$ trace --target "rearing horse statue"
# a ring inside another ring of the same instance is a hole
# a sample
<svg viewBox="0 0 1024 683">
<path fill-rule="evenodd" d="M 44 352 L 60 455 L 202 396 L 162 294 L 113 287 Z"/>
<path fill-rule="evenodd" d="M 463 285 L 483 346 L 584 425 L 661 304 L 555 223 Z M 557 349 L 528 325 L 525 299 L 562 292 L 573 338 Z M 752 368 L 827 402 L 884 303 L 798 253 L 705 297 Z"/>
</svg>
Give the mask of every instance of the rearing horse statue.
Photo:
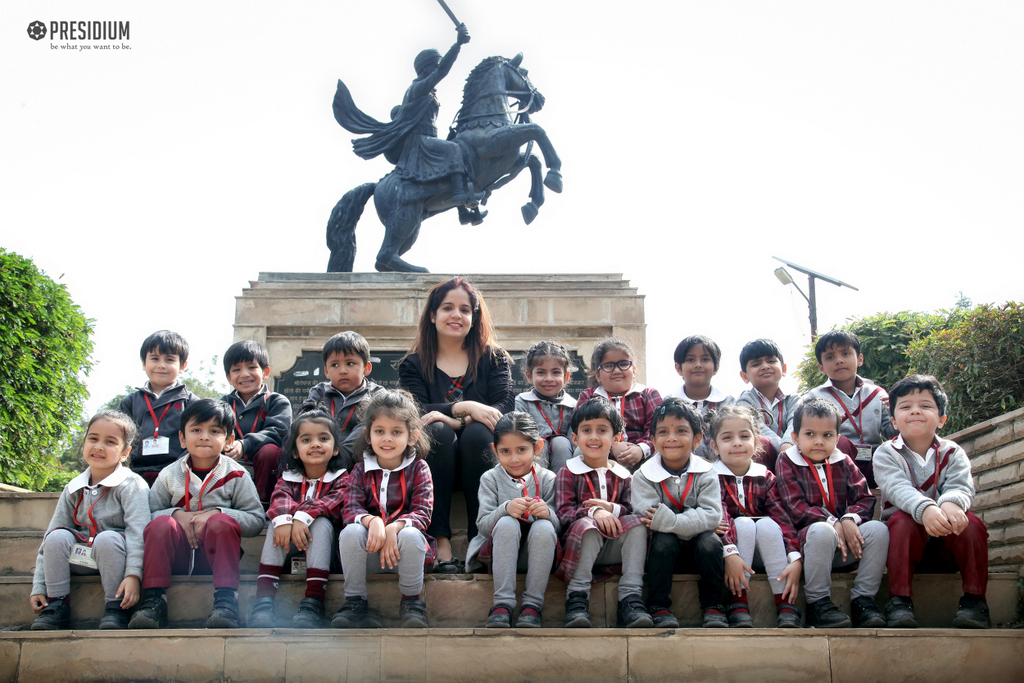
<svg viewBox="0 0 1024 683">
<path fill-rule="evenodd" d="M 461 148 L 470 196 L 476 188 L 484 203 L 490 193 L 513 179 L 525 168 L 530 168 L 532 179 L 530 201 L 521 208 L 525 222 L 531 223 L 544 201 L 544 186 L 557 193 L 562 191 L 560 160 L 542 127 L 529 121 L 529 115 L 543 108 L 544 98 L 530 82 L 520 54 L 514 58 L 488 57 L 472 70 L 464 86 L 463 100 L 450 139 Z M 423 220 L 465 203 L 453 201 L 453 183 L 450 177 L 421 182 L 402 177 L 393 170 L 376 183 L 365 183 L 346 193 L 333 209 L 327 228 L 327 243 L 331 251 L 328 272 L 352 272 L 356 250 L 355 227 L 369 198 L 373 197 L 378 216 L 385 227 L 385 238 L 376 258 L 375 269 L 382 272 L 430 272 L 425 268 L 409 264 L 401 258 L 415 244 Z M 335 117 L 344 128 L 356 134 L 372 133 L 388 127 L 356 109 L 346 86 L 339 80 L 334 102 Z M 532 152 L 533 142 L 539 147 L 548 171 L 542 182 L 541 162 Z M 398 162 L 393 154 L 384 153 L 391 162 Z M 509 105 L 510 97 L 517 104 L 514 112 Z M 402 115 L 397 106 L 392 118 Z M 353 141 L 355 145 L 370 138 Z"/>
</svg>

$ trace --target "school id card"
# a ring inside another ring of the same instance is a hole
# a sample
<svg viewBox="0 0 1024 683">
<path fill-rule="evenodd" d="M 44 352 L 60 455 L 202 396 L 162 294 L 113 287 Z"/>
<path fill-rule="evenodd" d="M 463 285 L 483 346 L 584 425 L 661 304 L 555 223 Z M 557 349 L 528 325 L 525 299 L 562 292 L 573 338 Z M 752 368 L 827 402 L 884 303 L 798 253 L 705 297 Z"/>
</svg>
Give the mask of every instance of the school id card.
<svg viewBox="0 0 1024 683">
<path fill-rule="evenodd" d="M 155 437 L 143 439 L 142 445 L 142 453 L 144 456 L 161 455 L 169 454 L 169 446 L 170 442 L 168 437 Z"/>
</svg>

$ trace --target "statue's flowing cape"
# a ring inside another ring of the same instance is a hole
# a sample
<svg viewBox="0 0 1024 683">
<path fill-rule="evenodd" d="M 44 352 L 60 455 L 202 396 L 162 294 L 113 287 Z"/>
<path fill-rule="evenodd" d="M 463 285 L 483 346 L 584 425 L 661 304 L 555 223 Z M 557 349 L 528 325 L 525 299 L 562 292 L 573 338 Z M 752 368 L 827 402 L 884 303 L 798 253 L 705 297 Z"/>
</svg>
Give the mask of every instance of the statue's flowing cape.
<svg viewBox="0 0 1024 683">
<path fill-rule="evenodd" d="M 397 108 L 397 112 L 390 123 L 382 123 L 362 112 L 355 104 L 349 91 L 343 82 L 339 80 L 333 104 L 334 115 L 338 123 L 349 132 L 357 134 L 368 134 L 368 137 L 352 140 L 354 152 L 363 159 L 371 159 L 382 154 L 392 164 L 398 164 L 405 138 L 421 122 L 432 102 L 432 97 L 423 97 L 417 98 Z"/>
</svg>

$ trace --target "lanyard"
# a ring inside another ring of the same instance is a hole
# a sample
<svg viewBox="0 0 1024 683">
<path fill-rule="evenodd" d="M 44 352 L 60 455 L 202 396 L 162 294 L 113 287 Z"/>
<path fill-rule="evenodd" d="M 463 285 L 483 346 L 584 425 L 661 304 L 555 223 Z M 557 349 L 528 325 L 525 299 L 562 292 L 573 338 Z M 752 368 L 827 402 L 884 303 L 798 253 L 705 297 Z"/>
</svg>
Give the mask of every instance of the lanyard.
<svg viewBox="0 0 1024 683">
<path fill-rule="evenodd" d="M 264 394 L 260 407 L 256 412 L 252 425 L 248 433 L 250 434 L 256 431 L 256 428 L 259 421 L 261 411 L 265 405 L 266 401 L 266 394 Z M 234 398 L 232 398 L 232 408 L 236 418 L 235 430 L 240 438 L 242 438 L 246 435 L 241 430 L 238 420 L 238 413 Z"/>
<path fill-rule="evenodd" d="M 159 434 L 159 425 L 171 406 L 170 402 L 165 407 L 159 418 L 157 418 L 154 410 L 149 399 L 148 395 L 144 394 L 143 395 L 149 411 L 154 421 L 155 425 L 154 434 L 153 438 L 158 438 Z"/>
<path fill-rule="evenodd" d="M 777 435 L 782 436 L 782 430 L 784 430 L 783 419 L 783 401 L 779 396 L 780 390 L 776 395 L 776 399 L 778 402 L 778 420 L 773 429 Z M 768 412 L 770 416 L 770 407 L 766 408 L 759 391 L 757 391 L 757 396 L 763 412 Z"/>
<path fill-rule="evenodd" d="M 735 492 L 729 487 L 728 478 L 724 481 L 724 487 L 728 496 L 733 500 L 739 510 L 743 512 L 745 516 L 751 517 L 756 516 L 750 511 L 751 509 L 743 505 L 740 501 L 737 494 L 740 486 L 737 486 L 737 492 Z M 746 498 L 748 502 L 751 502 L 751 486 L 748 484 L 746 492 L 747 493 Z"/>
<path fill-rule="evenodd" d="M 619 477 L 615 475 L 615 479 L 612 494 L 608 500 L 608 502 L 615 502 L 617 496 L 619 485 Z M 589 475 L 584 474 L 584 478 L 591 492 L 593 498 L 602 500 L 595 490 L 593 485 L 590 481 Z M 593 470 L 596 476 L 601 476 L 594 470 Z"/>
<path fill-rule="evenodd" d="M 540 500 L 539 481 L 537 476 L 535 467 L 531 466 L 531 473 L 533 477 L 535 485 L 535 494 L 534 498 Z M 517 481 L 522 482 L 523 486 L 523 494 L 524 498 L 529 498 L 528 487 L 524 479 L 517 479 Z"/>
<path fill-rule="evenodd" d="M 401 504 L 398 509 L 388 514 L 384 520 L 385 526 L 395 520 L 403 510 L 407 493 L 406 483 L 405 468 L 402 468 L 400 475 L 400 483 L 402 490 L 402 495 Z M 384 513 L 385 507 L 381 505 L 381 502 L 375 486 L 371 491 L 379 511 Z M 383 482 L 383 471 L 381 477 Z M 385 503 L 388 501 L 385 498 Z"/>
<path fill-rule="evenodd" d="M 354 413 L 358 407 L 358 403 L 353 405 L 349 412 L 349 413 L 344 422 L 339 429 L 343 432 L 346 428 Z M 335 401 L 332 396 L 331 403 L 331 414 L 333 418 L 335 415 Z"/>
<path fill-rule="evenodd" d="M 687 483 L 680 499 L 679 500 L 675 499 L 669 491 L 665 479 L 661 483 L 661 488 L 670 501 L 681 514 L 684 510 L 684 504 L 693 483 L 694 477 L 694 473 L 689 473 L 687 479 Z"/>
<path fill-rule="evenodd" d="M 89 506 L 87 513 L 89 521 L 88 525 L 90 532 L 90 536 L 87 544 L 91 547 L 94 539 L 98 532 L 98 526 L 93 516 L 93 509 L 100 499 L 104 497 L 110 488 L 104 487 L 104 490 L 98 498 Z M 77 516 L 80 505 L 85 496 L 85 492 L 83 488 L 82 495 L 76 504 L 73 515 L 73 521 L 77 526 Z"/>
<path fill-rule="evenodd" d="M 213 469 L 207 475 L 200 488 L 198 498 L 197 511 L 202 511 L 202 496 L 207 485 L 213 481 Z M 192 473 L 190 469 L 186 473 L 186 487 L 184 499 L 184 508 L 186 511 L 190 511 L 190 485 Z"/>
<path fill-rule="evenodd" d="M 815 465 L 808 460 L 801 454 L 805 461 L 812 470 L 814 480 L 823 497 L 827 508 L 833 515 L 837 515 L 834 500 L 834 490 L 830 464 L 826 458 L 824 463 L 824 467 L 826 475 L 828 490 L 827 492 L 822 484 Z"/>
<path fill-rule="evenodd" d="M 863 440 L 863 408 L 872 401 L 873 398 L 879 393 L 881 389 L 877 387 L 866 399 L 861 399 L 856 410 L 852 414 L 846 405 L 832 387 L 828 387 L 829 391 L 844 410 L 845 414 L 845 419 L 848 419 L 859 437 Z M 859 423 L 853 420 L 857 416 L 861 417 Z"/>
<path fill-rule="evenodd" d="M 558 435 L 562 434 L 561 430 L 563 421 L 564 411 L 564 405 L 559 405 L 559 416 L 558 429 L 555 428 L 543 409 L 543 408 L 538 409 L 554 435 Z"/>
<path fill-rule="evenodd" d="M 308 480 L 304 475 L 301 487 L 300 498 L 300 503 L 305 501 L 308 487 Z M 314 492 L 313 499 L 319 498 L 324 481 L 324 477 L 321 477 L 318 481 Z"/>
</svg>

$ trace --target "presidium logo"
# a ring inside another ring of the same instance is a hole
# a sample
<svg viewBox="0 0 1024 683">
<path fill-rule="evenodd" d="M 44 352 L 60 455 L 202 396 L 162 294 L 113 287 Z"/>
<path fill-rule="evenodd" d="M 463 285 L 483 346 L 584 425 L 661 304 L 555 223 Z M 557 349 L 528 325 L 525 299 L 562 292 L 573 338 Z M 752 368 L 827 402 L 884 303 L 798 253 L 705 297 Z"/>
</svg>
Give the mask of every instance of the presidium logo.
<svg viewBox="0 0 1024 683">
<path fill-rule="evenodd" d="M 87 41 L 118 41 L 130 39 L 129 22 L 109 21 L 51 21 L 48 28 L 44 22 L 34 21 L 28 25 L 27 31 L 29 38 L 38 41 L 48 36 L 52 40 Z"/>
</svg>

